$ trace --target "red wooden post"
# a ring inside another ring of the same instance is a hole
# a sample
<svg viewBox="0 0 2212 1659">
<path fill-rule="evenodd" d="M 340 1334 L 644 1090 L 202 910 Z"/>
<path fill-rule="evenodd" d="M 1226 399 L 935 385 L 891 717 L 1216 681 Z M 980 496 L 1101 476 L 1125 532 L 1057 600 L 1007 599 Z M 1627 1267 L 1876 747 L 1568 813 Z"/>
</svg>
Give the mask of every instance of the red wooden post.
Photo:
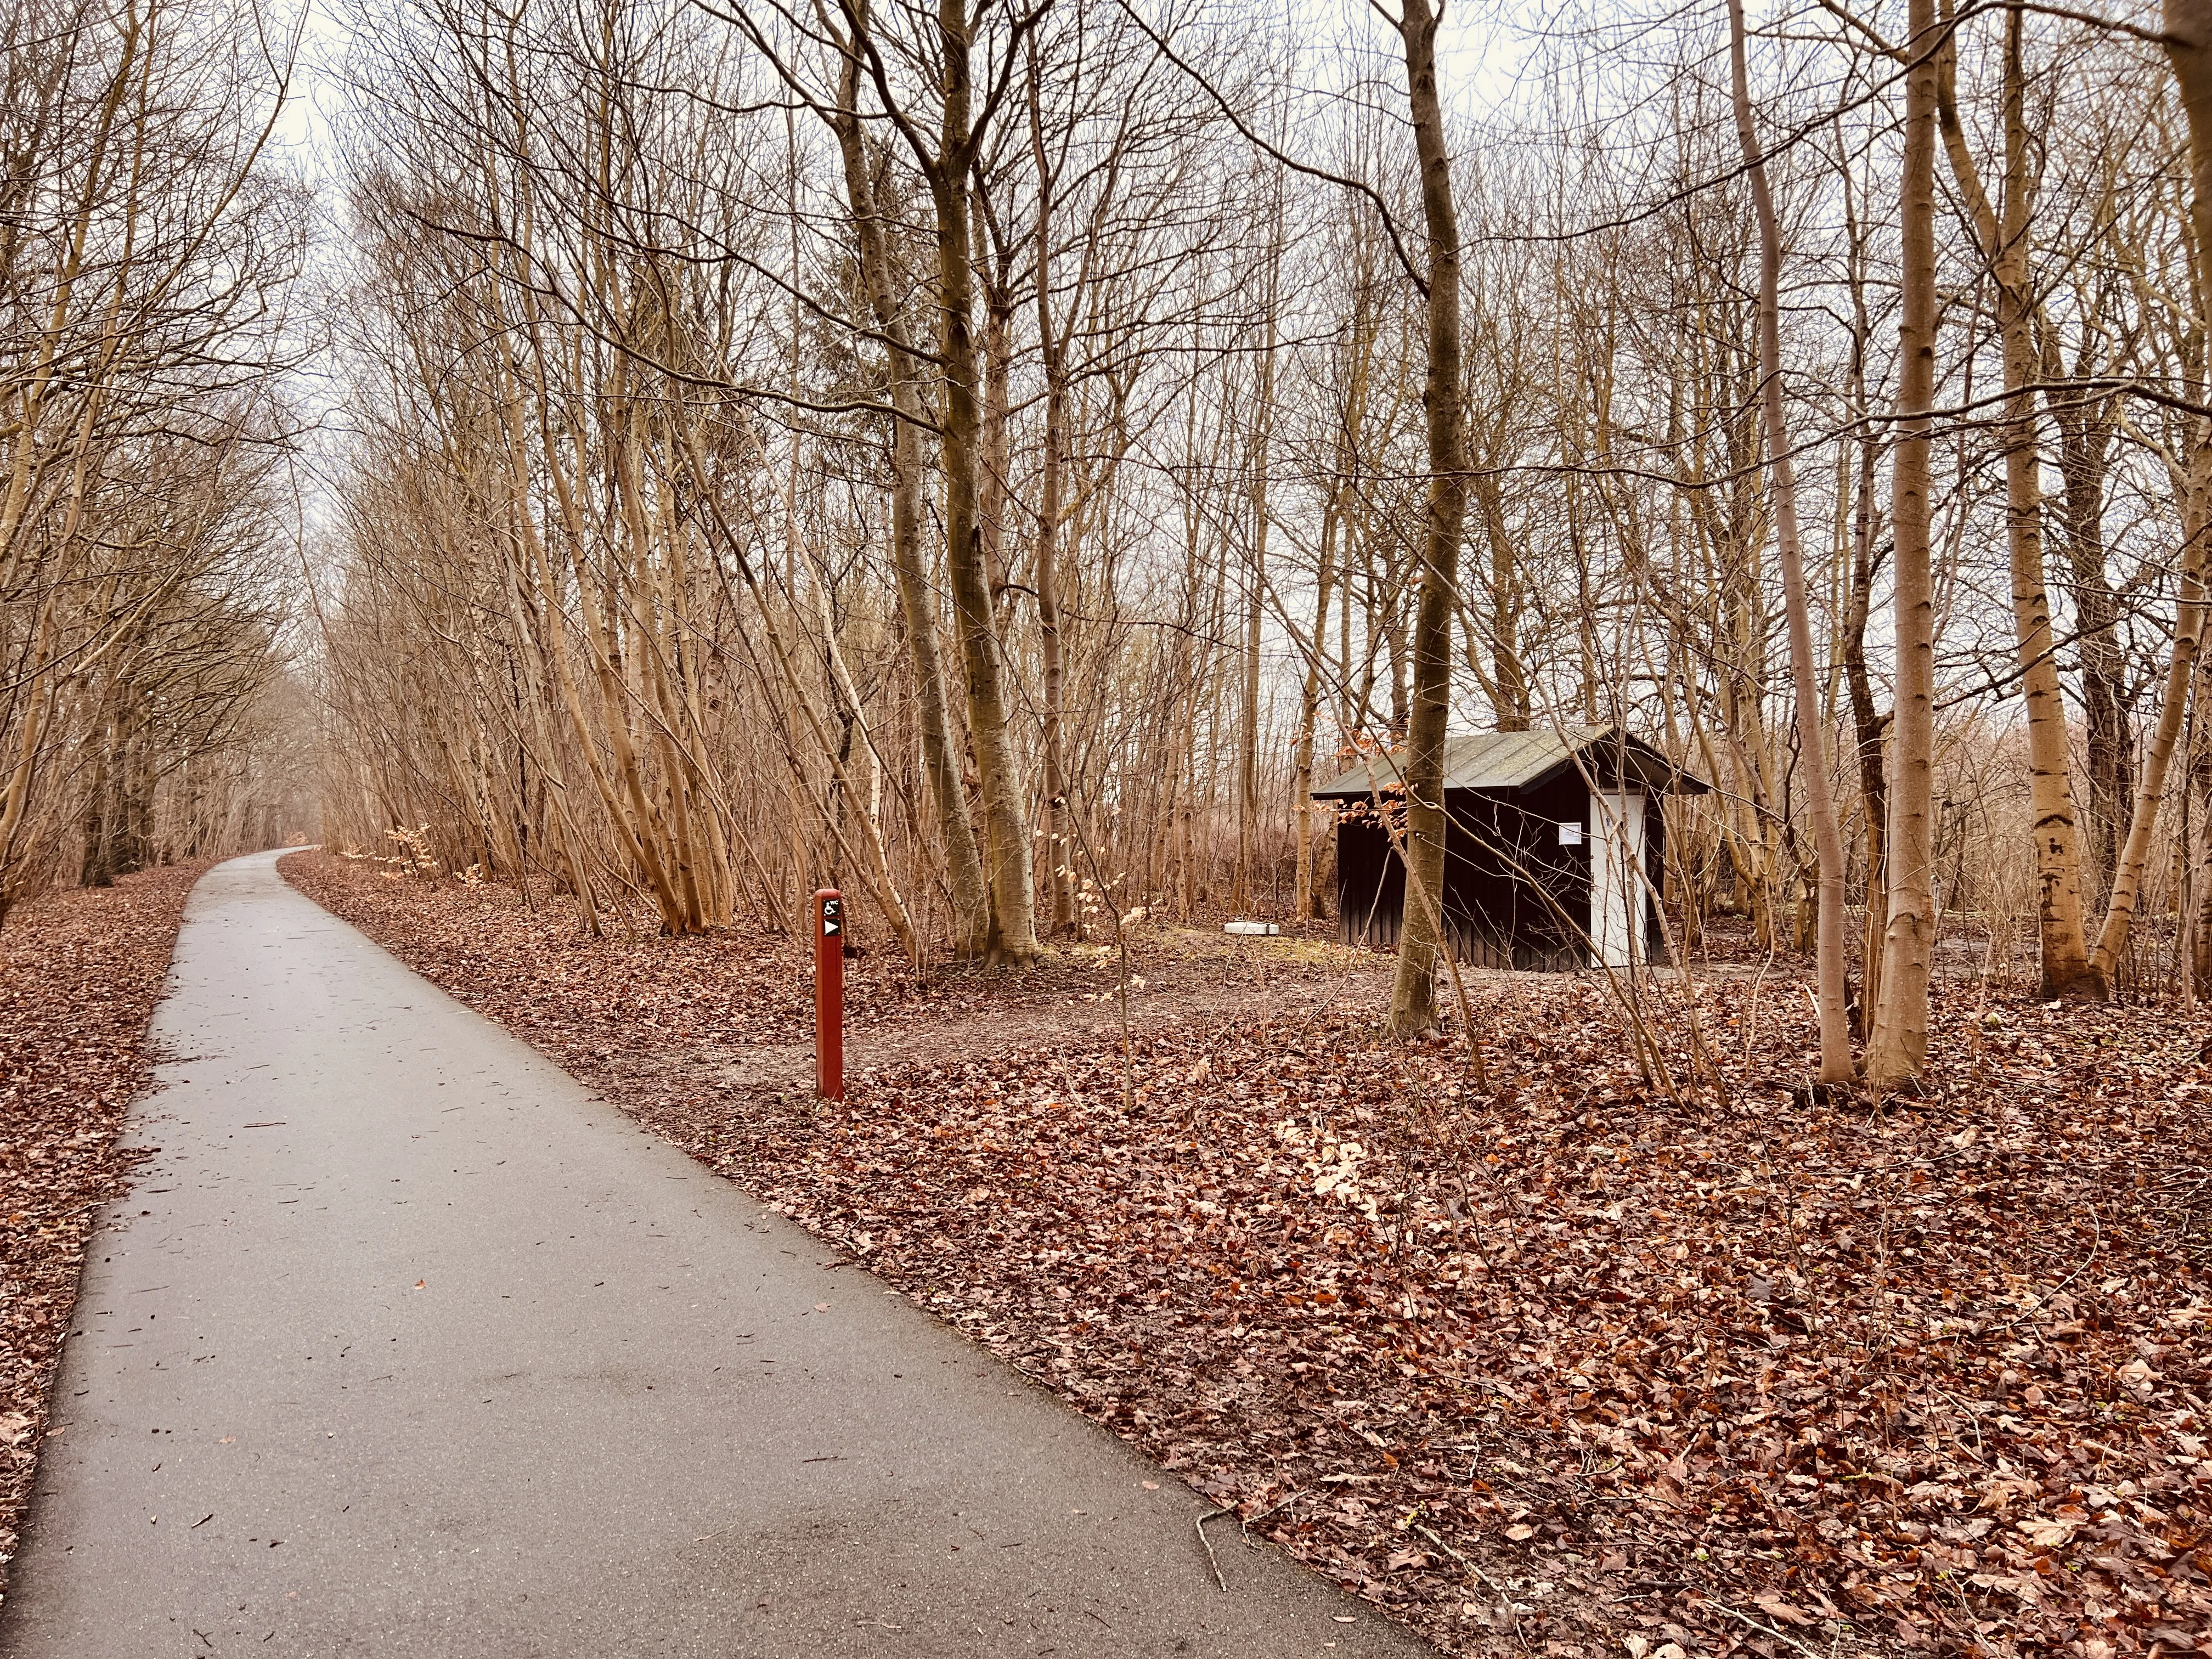
<svg viewBox="0 0 2212 1659">
<path fill-rule="evenodd" d="M 817 1093 L 822 1099 L 841 1102 L 844 1099 L 842 1048 L 844 1015 L 842 896 L 836 889 L 823 889 L 815 893 L 816 941 L 815 1003 L 817 1028 Z"/>
</svg>

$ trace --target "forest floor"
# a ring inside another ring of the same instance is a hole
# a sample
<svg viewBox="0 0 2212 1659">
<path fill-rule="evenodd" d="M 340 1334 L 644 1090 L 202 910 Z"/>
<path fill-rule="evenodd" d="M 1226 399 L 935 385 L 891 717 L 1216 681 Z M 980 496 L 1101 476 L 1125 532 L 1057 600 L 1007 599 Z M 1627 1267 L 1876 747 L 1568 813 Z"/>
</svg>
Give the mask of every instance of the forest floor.
<svg viewBox="0 0 2212 1659">
<path fill-rule="evenodd" d="M 126 1108 L 149 1080 L 154 1060 L 144 1042 L 148 1019 L 161 992 L 188 893 L 210 862 L 203 860 L 128 876 L 109 889 L 66 891 L 16 910 L 0 930 L 0 1590 L 15 1547 L 46 1426 L 49 1389 L 74 1305 L 94 1210 L 122 1192 L 131 1158 L 118 1143 Z"/>
<path fill-rule="evenodd" d="M 1392 1612 L 1449 1652 L 1712 1653 L 2211 1654 L 2212 1021 L 2155 1005 L 2062 1009 L 1983 978 L 1971 940 L 1945 954 L 1926 1092 L 1911 1102 L 1811 1098 L 1812 1012 L 1801 965 L 1729 963 L 1652 984 L 1629 1011 L 1599 975 L 1476 975 L 1468 987 L 1487 1082 L 1454 1042 L 1396 1045 L 1379 1033 L 1389 962 L 1312 936 L 1255 941 L 1163 926 L 1134 941 L 1126 1055 L 1115 954 L 1067 949 L 1029 975 L 912 976 L 879 955 L 852 963 L 850 1098 L 833 1108 L 809 1098 L 807 967 L 800 942 L 744 929 L 693 940 L 582 938 L 560 904 L 501 887 L 382 878 L 373 864 L 296 854 L 286 876 L 454 995 L 520 1034 L 611 1099 L 1176 1471 L 1241 1524 Z"/>
</svg>

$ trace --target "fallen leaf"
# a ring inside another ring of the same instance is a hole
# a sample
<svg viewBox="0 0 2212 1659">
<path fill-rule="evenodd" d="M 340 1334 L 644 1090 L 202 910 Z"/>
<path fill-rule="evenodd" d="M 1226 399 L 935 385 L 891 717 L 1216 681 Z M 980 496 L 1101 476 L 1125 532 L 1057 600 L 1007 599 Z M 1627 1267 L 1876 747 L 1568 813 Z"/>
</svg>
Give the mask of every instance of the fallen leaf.
<svg viewBox="0 0 2212 1659">
<path fill-rule="evenodd" d="M 1770 1592 L 1759 1595 L 1753 1598 L 1753 1604 L 1775 1618 L 1794 1626 L 1809 1626 L 1815 1622 L 1815 1616 Z"/>
</svg>

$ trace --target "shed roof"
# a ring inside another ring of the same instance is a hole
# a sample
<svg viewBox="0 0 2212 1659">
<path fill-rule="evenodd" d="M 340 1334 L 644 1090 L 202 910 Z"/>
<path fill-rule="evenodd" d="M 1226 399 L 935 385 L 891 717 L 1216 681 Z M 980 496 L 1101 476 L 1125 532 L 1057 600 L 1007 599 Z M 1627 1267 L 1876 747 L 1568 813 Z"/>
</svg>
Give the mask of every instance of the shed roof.
<svg viewBox="0 0 2212 1659">
<path fill-rule="evenodd" d="M 1573 725 L 1528 731 L 1451 733 L 1445 741 L 1444 787 L 1449 791 L 1510 792 L 1527 788 L 1544 781 L 1578 757 L 1596 781 L 1613 783 L 1618 772 L 1629 785 L 1660 793 L 1704 793 L 1709 786 L 1679 768 L 1662 752 L 1640 738 L 1620 734 L 1612 726 Z M 1397 785 L 1400 750 L 1361 762 L 1334 781 L 1313 790 L 1315 799 L 1365 799 L 1374 789 Z"/>
</svg>

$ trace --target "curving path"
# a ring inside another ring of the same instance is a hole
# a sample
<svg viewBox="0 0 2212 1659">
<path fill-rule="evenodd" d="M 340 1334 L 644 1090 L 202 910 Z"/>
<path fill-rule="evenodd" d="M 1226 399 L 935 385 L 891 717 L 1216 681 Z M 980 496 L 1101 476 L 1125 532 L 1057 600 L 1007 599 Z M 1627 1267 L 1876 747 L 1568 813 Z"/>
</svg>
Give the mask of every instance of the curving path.
<svg viewBox="0 0 2212 1659">
<path fill-rule="evenodd" d="M 161 1149 L 93 1245 L 24 1547 L 0 1620 L 7 1659 L 130 1659 L 216 1654 L 551 1659 L 667 1656 L 1414 1656 L 1426 1650 L 1275 1553 L 1237 1547 L 1232 1521 L 1209 1528 L 1230 1590 L 1218 1589 L 1192 1524 L 1206 1509 L 1194 1494 L 866 1275 L 586 1093 L 550 1062 L 446 997 L 281 881 L 270 853 L 221 866 L 195 891 L 155 1033 L 173 1057 L 133 1118 L 139 1140 Z"/>
</svg>

